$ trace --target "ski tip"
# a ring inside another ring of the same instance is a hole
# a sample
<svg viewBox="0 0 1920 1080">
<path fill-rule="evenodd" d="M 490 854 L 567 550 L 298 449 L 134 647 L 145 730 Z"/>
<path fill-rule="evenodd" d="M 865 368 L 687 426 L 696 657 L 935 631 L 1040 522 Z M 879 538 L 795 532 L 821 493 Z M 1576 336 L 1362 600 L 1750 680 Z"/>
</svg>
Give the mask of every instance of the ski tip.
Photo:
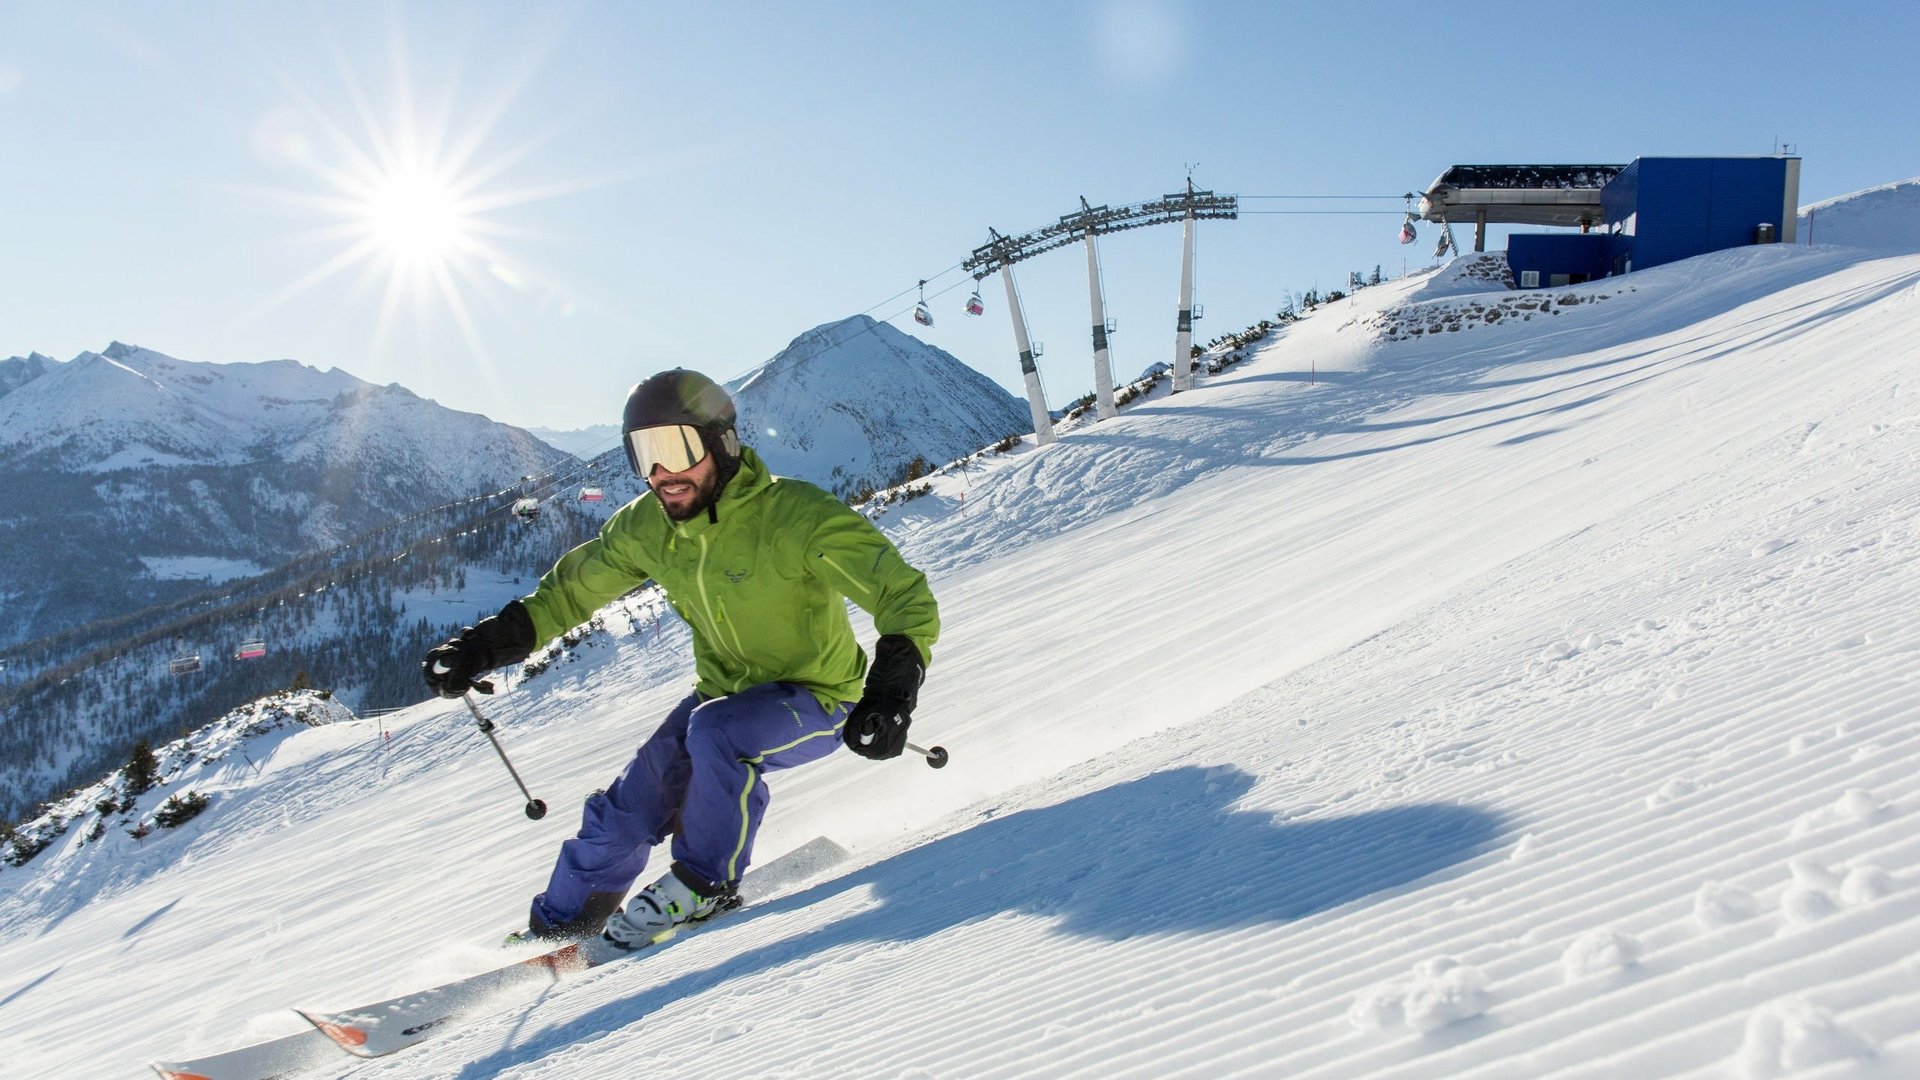
<svg viewBox="0 0 1920 1080">
<path fill-rule="evenodd" d="M 158 1062 L 149 1062 L 150 1068 L 163 1080 L 213 1080 L 203 1074 L 192 1072 L 178 1067 L 174 1067 Z"/>
<path fill-rule="evenodd" d="M 295 1011 L 313 1025 L 324 1035 L 344 1050 L 357 1056 L 371 1056 L 366 1049 L 368 1036 L 365 1030 L 326 1014 L 296 1009 Z"/>
</svg>

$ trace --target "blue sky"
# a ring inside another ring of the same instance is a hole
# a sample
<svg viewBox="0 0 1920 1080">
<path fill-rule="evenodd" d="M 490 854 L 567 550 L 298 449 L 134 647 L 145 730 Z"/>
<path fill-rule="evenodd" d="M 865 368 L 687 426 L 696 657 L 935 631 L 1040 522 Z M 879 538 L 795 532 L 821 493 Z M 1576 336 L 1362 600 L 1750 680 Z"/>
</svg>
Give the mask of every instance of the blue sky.
<svg viewBox="0 0 1920 1080">
<path fill-rule="evenodd" d="M 12 4 L 0 14 L 0 357 L 36 350 L 63 359 L 118 339 L 195 361 L 295 358 L 519 424 L 570 428 L 615 420 L 629 385 L 659 368 L 684 364 L 727 379 L 761 363 L 809 327 L 871 309 L 1018 391 L 1020 374 L 997 281 L 986 282 L 987 316 L 960 313 L 969 284 L 935 298 L 936 327 L 914 327 L 898 292 L 955 266 L 995 228 L 1022 232 L 1090 201 L 1122 205 L 1179 189 L 1190 165 L 1200 186 L 1243 195 L 1382 196 L 1420 188 L 1455 161 L 1626 161 L 1645 154 L 1766 154 L 1783 140 L 1804 157 L 1803 203 L 1920 174 L 1915 8 L 1895 3 L 1507 4 L 1324 4 L 1066 0 L 1028 3 Z M 1375 210 L 1375 214 L 1257 214 L 1200 227 L 1198 274 L 1203 339 L 1270 315 L 1290 291 L 1341 286 L 1348 271 L 1424 266 L 1434 235 L 1398 245 L 1398 200 L 1247 200 L 1244 210 Z M 1117 234 L 1101 247 L 1120 378 L 1171 357 L 1180 234 L 1172 227 Z M 1057 405 L 1091 389 L 1085 259 L 1070 247 L 1017 268 L 1050 398 Z"/>
</svg>

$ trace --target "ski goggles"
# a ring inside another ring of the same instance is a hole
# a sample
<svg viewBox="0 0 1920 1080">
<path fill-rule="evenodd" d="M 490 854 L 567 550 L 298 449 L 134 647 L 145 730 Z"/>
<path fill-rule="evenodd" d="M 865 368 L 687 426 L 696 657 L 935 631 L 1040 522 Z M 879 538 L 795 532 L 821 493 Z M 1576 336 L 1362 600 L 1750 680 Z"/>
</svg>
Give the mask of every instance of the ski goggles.
<svg viewBox="0 0 1920 1080">
<path fill-rule="evenodd" d="M 692 468 L 707 456 L 708 451 L 700 429 L 687 425 L 666 425 L 635 429 L 627 432 L 627 447 L 630 463 L 639 477 L 648 479 L 656 464 L 671 473 L 683 472 Z"/>
</svg>

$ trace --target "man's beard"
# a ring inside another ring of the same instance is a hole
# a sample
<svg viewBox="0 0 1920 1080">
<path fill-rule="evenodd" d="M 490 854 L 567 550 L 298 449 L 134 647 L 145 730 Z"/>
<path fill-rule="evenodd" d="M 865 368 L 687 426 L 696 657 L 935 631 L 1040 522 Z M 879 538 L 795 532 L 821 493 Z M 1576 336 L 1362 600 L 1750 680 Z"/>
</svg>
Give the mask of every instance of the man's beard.
<svg viewBox="0 0 1920 1080">
<path fill-rule="evenodd" d="M 682 509 L 677 509 L 663 499 L 660 504 L 671 520 L 678 522 L 690 520 L 709 509 L 717 499 L 720 485 L 719 475 L 715 472 L 706 482 L 696 484 L 696 496 Z"/>
</svg>

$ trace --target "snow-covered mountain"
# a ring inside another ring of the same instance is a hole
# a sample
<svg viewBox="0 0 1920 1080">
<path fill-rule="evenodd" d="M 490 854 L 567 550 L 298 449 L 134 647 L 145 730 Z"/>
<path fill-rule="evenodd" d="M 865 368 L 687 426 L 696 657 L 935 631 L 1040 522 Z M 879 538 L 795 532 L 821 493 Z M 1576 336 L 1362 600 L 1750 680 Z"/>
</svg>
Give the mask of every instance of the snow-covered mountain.
<svg viewBox="0 0 1920 1080">
<path fill-rule="evenodd" d="M 759 450 L 778 474 L 807 480 L 844 497 L 898 484 L 915 458 L 934 468 L 1032 426 L 1026 406 L 988 378 L 945 352 L 870 316 L 856 316 L 810 329 L 765 364 L 725 384 L 735 398 L 742 440 Z"/>
<path fill-rule="evenodd" d="M 591 425 L 584 428 L 564 430 L 529 426 L 526 430 L 549 445 L 581 458 L 597 457 L 611 448 L 619 448 L 622 427 L 617 423 Z M 616 416 L 621 407 L 621 402 L 612 402 L 608 407 Z"/>
<path fill-rule="evenodd" d="M 132 607 L 173 599 L 213 581 L 253 574 L 419 509 L 498 487 L 565 459 L 525 432 L 419 398 L 397 385 L 378 387 L 338 370 L 321 371 L 289 360 L 246 364 L 191 363 L 118 342 L 63 364 L 37 356 L 7 362 L 4 396 L 0 396 L 0 482 L 10 494 L 0 510 L 0 595 L 10 616 L 0 623 L 0 645 L 15 643 Z"/>
<path fill-rule="evenodd" d="M 25 357 L 14 356 L 0 362 L 0 396 L 4 396 L 26 383 L 47 373 L 58 365 L 58 361 L 35 352 Z"/>
</svg>

